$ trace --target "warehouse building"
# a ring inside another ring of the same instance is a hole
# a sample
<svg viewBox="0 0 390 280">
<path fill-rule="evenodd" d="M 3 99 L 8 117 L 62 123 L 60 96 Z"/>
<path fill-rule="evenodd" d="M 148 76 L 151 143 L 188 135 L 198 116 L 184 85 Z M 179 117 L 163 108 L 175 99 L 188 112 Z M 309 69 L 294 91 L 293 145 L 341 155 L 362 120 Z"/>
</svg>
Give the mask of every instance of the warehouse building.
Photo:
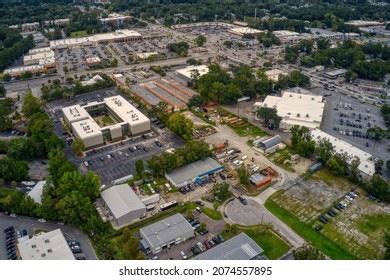
<svg viewBox="0 0 390 280">
<path fill-rule="evenodd" d="M 225 168 L 215 160 L 211 158 L 206 159 L 197 161 L 176 169 L 173 171 L 165 175 L 166 179 L 174 186 L 179 187 L 185 186 L 193 182 L 197 183 L 202 181 L 202 178 L 219 172 Z"/>
<path fill-rule="evenodd" d="M 280 135 L 276 135 L 270 138 L 263 138 L 256 140 L 253 141 L 253 145 L 259 148 L 265 153 L 271 153 L 276 151 L 279 149 L 285 148 L 285 146 L 282 142 Z"/>
<path fill-rule="evenodd" d="M 336 153 L 342 153 L 340 154 L 346 153 L 349 157 L 350 162 L 355 158 L 358 158 L 360 162 L 358 168 L 360 175 L 363 180 L 367 180 L 373 176 L 375 172 L 375 164 L 373 160 L 373 156 L 370 154 L 360 149 L 345 141 L 335 137 L 318 129 L 316 129 L 311 131 L 312 138 L 317 142 L 321 140 L 321 139 L 325 139 L 329 140 L 332 144 Z"/>
<path fill-rule="evenodd" d="M 146 212 L 146 207 L 128 184 L 123 184 L 119 185 L 115 185 L 101 192 L 101 196 L 103 200 L 105 205 L 109 210 L 111 214 L 110 219 L 115 227 L 121 227 L 134 221 L 145 216 Z"/>
<path fill-rule="evenodd" d="M 323 74 L 324 76 L 324 77 L 332 79 L 337 79 L 335 78 L 343 77 L 347 71 L 348 70 L 342 69 L 334 69 L 336 70 L 332 70 L 327 72 Z"/>
<path fill-rule="evenodd" d="M 121 139 L 127 135 L 138 135 L 150 131 L 150 120 L 143 114 L 125 99 L 122 96 L 118 95 L 103 99 L 103 101 L 98 101 L 89 103 L 83 106 L 77 105 L 64 108 L 62 110 L 65 122 L 71 127 L 74 135 L 82 140 L 87 149 L 98 146 L 103 144 L 105 139 L 112 140 L 116 140 Z M 101 120 L 102 115 L 108 116 L 111 122 L 109 125 Z"/>
<path fill-rule="evenodd" d="M 287 30 L 276 30 L 278 31 L 273 31 L 273 34 L 279 39 L 282 44 L 296 44 L 305 39 L 311 39 L 312 36 L 310 34 L 306 33 L 299 33 Z"/>
<path fill-rule="evenodd" d="M 194 237 L 194 230 L 190 223 L 180 214 L 176 214 L 167 218 L 147 226 L 140 229 L 141 244 L 145 250 L 150 250 L 154 254 L 158 253 L 165 249 L 169 248 L 174 245 L 185 241 Z"/>
<path fill-rule="evenodd" d="M 247 27 L 234 27 L 229 30 L 229 32 L 235 35 L 242 36 L 248 34 L 254 35 L 255 36 L 261 33 L 264 33 L 265 31 L 260 30 Z"/>
<path fill-rule="evenodd" d="M 176 70 L 176 74 L 181 78 L 187 81 L 192 81 L 195 74 L 199 75 L 199 77 L 200 77 L 208 73 L 209 71 L 209 70 L 208 66 L 204 65 L 199 65 L 197 66 L 188 66 L 184 68 Z"/>
<path fill-rule="evenodd" d="M 56 230 L 48 232 L 41 232 L 30 239 L 18 243 L 17 246 L 22 260 L 76 260 L 60 228 Z"/>
<path fill-rule="evenodd" d="M 264 251 L 254 240 L 244 233 L 240 233 L 232 238 L 210 249 L 195 257 L 194 260 L 249 260 L 253 260 L 260 259 Z"/>
<path fill-rule="evenodd" d="M 255 109 L 262 107 L 271 108 L 275 108 L 278 114 L 282 119 L 280 123 L 280 128 L 288 130 L 295 125 L 307 127 L 311 129 L 318 128 L 320 125 L 322 120 L 325 103 L 322 96 L 318 96 L 284 91 L 281 97 L 273 96 L 267 96 L 263 102 L 256 102 L 254 105 Z"/>
</svg>

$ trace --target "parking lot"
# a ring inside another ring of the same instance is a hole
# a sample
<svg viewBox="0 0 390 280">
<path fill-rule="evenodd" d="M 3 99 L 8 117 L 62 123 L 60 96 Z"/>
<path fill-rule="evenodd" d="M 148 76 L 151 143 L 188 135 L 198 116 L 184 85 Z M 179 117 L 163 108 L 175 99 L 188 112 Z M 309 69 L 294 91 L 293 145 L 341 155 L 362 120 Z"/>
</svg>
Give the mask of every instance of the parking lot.
<svg viewBox="0 0 390 280">
<path fill-rule="evenodd" d="M 0 235 L 1 233 L 0 242 L 0 260 L 7 259 L 7 255 L 4 236 L 4 229 L 11 226 L 15 227 L 15 233 L 16 235 L 18 230 L 22 235 L 23 231 L 31 237 L 35 233 L 38 231 L 51 231 L 60 228 L 64 235 L 67 241 L 75 240 L 80 242 L 80 247 L 84 256 L 88 260 L 96 260 L 97 257 L 87 236 L 79 230 L 70 226 L 66 225 L 62 225 L 54 222 L 39 222 L 38 219 L 27 217 L 20 216 L 16 217 L 11 217 L 4 214 L 0 212 Z"/>
<path fill-rule="evenodd" d="M 367 133 L 368 128 L 377 126 L 385 129 L 386 127 L 379 108 L 371 105 L 358 102 L 355 99 L 335 94 L 331 94 L 333 95 L 326 97 L 325 109 L 322 129 L 326 132 L 345 141 L 350 143 L 359 148 L 372 154 L 374 157 L 379 158 L 385 161 L 389 159 L 388 146 L 390 142 L 388 139 L 377 140 L 373 139 Z"/>
</svg>

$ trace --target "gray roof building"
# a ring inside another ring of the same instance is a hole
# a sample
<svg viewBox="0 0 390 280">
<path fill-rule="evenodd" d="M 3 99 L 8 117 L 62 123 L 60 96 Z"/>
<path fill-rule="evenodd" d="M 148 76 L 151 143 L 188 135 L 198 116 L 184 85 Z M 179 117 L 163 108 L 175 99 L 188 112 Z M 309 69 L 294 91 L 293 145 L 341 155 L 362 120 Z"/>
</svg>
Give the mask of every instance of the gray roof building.
<svg viewBox="0 0 390 280">
<path fill-rule="evenodd" d="M 194 236 L 194 230 L 190 223 L 180 214 L 176 214 L 167 218 L 147 226 L 140 229 L 140 234 L 143 240 L 144 241 L 140 243 L 145 247 L 147 243 L 147 245 L 153 254 L 160 252 L 163 248 L 169 248 L 171 245 L 180 243 Z"/>
<path fill-rule="evenodd" d="M 282 141 L 281 137 L 278 135 L 276 135 L 259 143 L 261 148 L 264 148 L 262 149 L 266 150 L 270 149 L 280 144 Z"/>
<path fill-rule="evenodd" d="M 240 233 L 232 238 L 206 251 L 199 255 L 194 258 L 196 260 L 249 260 L 256 259 L 263 254 L 264 250 L 252 239 L 244 233 Z"/>
<path fill-rule="evenodd" d="M 115 185 L 101 192 L 101 196 L 112 214 L 114 222 L 116 226 L 121 226 L 144 216 L 146 212 L 146 207 L 139 198 L 134 192 L 128 184 L 123 184 L 119 185 Z"/>
<path fill-rule="evenodd" d="M 178 187 L 185 185 L 192 182 L 197 178 L 200 178 L 216 172 L 220 171 L 225 168 L 215 160 L 211 158 L 206 158 L 205 160 L 201 160 L 197 161 L 176 169 L 170 173 L 166 174 L 166 178 L 174 185 Z"/>
</svg>

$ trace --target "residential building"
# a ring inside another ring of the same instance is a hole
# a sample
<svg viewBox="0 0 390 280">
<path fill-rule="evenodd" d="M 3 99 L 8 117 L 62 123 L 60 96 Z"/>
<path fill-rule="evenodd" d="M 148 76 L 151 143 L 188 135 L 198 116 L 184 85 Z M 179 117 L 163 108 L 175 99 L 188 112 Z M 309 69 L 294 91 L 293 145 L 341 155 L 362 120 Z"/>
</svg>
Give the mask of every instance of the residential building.
<svg viewBox="0 0 390 280">
<path fill-rule="evenodd" d="M 147 226 L 140 229 L 141 243 L 145 250 L 150 250 L 154 255 L 160 252 L 164 249 L 170 248 L 173 245 L 181 243 L 194 237 L 194 229 L 189 222 L 185 219 L 183 215 L 179 214 L 174 215 L 169 217 Z"/>
</svg>

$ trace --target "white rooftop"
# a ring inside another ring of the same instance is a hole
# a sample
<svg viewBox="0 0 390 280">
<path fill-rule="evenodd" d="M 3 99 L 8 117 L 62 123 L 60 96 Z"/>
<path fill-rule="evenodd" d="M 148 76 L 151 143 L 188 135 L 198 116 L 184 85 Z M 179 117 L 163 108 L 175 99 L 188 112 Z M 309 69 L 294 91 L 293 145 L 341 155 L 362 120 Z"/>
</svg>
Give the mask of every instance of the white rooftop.
<svg viewBox="0 0 390 280">
<path fill-rule="evenodd" d="M 66 120 L 70 123 L 90 118 L 88 113 L 84 108 L 77 104 L 73 106 L 62 108 L 62 111 L 65 116 Z"/>
<path fill-rule="evenodd" d="M 361 172 L 371 177 L 375 172 L 375 165 L 372 159 L 372 155 L 360 149 L 345 141 L 335 137 L 318 129 L 310 131 L 314 141 L 318 141 L 324 138 L 329 140 L 332 144 L 336 153 L 347 153 L 351 157 L 350 160 L 351 160 L 355 157 L 359 158 L 360 164 L 358 168 L 360 172 Z"/>
<path fill-rule="evenodd" d="M 20 253 L 21 258 L 24 260 L 74 260 L 75 258 L 62 233 L 60 229 L 58 229 L 46 233 L 42 232 L 28 240 L 23 242 L 21 242 L 17 245 Z"/>
<path fill-rule="evenodd" d="M 43 70 L 43 65 L 30 65 L 26 66 L 22 66 L 6 69 L 5 68 L 4 73 L 11 74 L 9 75 L 16 74 L 17 74 L 29 71 L 32 72 L 40 71 Z"/>
<path fill-rule="evenodd" d="M 267 77 L 269 79 L 276 82 L 278 81 L 280 76 L 286 76 L 287 74 L 287 73 L 281 70 L 277 69 L 272 69 L 267 71 L 266 70 L 265 74 Z"/>
<path fill-rule="evenodd" d="M 123 216 L 133 211 L 136 211 L 141 209 L 145 209 L 146 207 L 128 184 L 122 184 L 120 185 L 115 185 L 101 192 L 101 196 L 115 218 L 118 219 Z"/>
<path fill-rule="evenodd" d="M 256 34 L 263 33 L 264 31 L 247 27 L 234 27 L 236 28 L 231 28 L 229 31 L 232 33 L 243 35 L 246 34 Z"/>
<path fill-rule="evenodd" d="M 296 36 L 300 34 L 300 33 L 295 32 L 287 30 L 276 30 L 278 31 L 273 31 L 273 34 L 278 37 L 281 36 L 279 37 L 288 36 Z"/>
<path fill-rule="evenodd" d="M 192 79 L 192 73 L 194 73 L 194 71 L 198 71 L 199 75 L 201 76 L 208 73 L 209 71 L 209 70 L 208 66 L 204 65 L 200 65 L 196 66 L 188 66 L 184 68 L 176 70 L 176 73 L 180 74 L 184 76 L 189 79 Z"/>
<path fill-rule="evenodd" d="M 116 95 L 118 96 L 109 97 L 104 99 L 105 102 L 108 107 L 112 110 L 124 121 L 132 125 L 144 123 L 150 121 L 147 117 L 120 95 Z"/>
<path fill-rule="evenodd" d="M 92 118 L 88 118 L 80 121 L 74 122 L 72 123 L 72 127 L 81 139 L 85 139 L 97 136 L 102 135 L 101 129 L 99 126 Z"/>
<path fill-rule="evenodd" d="M 311 95 L 307 94 L 303 94 L 286 91 L 284 91 L 281 97 L 273 96 L 267 96 L 263 102 L 258 102 L 254 105 L 260 107 L 276 108 L 278 116 L 282 117 L 284 122 L 293 125 L 298 125 L 313 128 L 319 127 L 320 123 L 321 123 L 325 104 L 322 100 L 322 96 Z"/>
</svg>

